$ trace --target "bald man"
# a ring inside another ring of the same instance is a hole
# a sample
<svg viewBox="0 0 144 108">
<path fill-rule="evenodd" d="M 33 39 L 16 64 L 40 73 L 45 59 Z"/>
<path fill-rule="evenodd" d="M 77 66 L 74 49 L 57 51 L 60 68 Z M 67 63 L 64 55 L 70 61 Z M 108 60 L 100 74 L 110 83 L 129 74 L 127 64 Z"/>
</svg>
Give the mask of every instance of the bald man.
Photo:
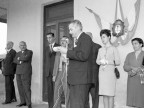
<svg viewBox="0 0 144 108">
<path fill-rule="evenodd" d="M 5 102 L 1 103 L 4 104 L 8 104 L 12 102 L 16 102 L 16 100 L 17 102 L 15 93 L 14 80 L 13 82 L 14 78 L 14 77 L 16 69 L 16 65 L 17 64 L 13 63 L 14 58 L 16 54 L 16 52 L 13 48 L 14 43 L 12 41 L 8 41 L 10 42 L 7 42 L 6 50 L 7 52 L 6 56 L 2 63 L 2 73 L 5 77 L 5 95 L 6 99 L 5 97 Z"/>
<path fill-rule="evenodd" d="M 27 104 L 28 108 L 32 108 L 31 103 L 31 84 L 32 68 L 32 64 L 31 66 L 33 52 L 32 51 L 27 49 L 27 47 L 26 42 L 22 41 L 19 43 L 19 47 L 21 51 L 20 51 L 17 53 L 15 58 L 14 61 L 17 65 L 16 73 L 16 77 L 18 88 L 19 93 L 20 97 L 21 104 L 20 102 L 19 106 L 18 104 L 17 107 L 26 106 Z"/>
</svg>

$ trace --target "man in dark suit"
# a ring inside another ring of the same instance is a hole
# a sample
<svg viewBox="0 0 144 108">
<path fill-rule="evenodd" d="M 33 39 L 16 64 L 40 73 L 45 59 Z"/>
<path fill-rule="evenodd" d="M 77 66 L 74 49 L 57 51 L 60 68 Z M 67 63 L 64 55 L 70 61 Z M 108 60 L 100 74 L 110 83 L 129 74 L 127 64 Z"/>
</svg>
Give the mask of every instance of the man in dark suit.
<svg viewBox="0 0 144 108">
<path fill-rule="evenodd" d="M 14 61 L 17 65 L 16 72 L 16 77 L 18 88 L 19 93 L 20 97 L 21 104 L 20 102 L 19 106 L 18 104 L 17 107 L 26 106 L 27 104 L 28 108 L 32 108 L 31 103 L 31 84 L 32 68 L 32 64 L 31 66 L 33 52 L 32 51 L 27 49 L 27 47 L 26 42 L 22 41 L 19 44 L 19 46 L 21 50 L 22 51 L 20 51 L 17 53 L 15 58 Z"/>
<path fill-rule="evenodd" d="M 16 54 L 16 52 L 13 48 L 14 43 L 11 41 L 10 40 L 7 44 L 6 50 L 7 52 L 6 56 L 2 63 L 2 73 L 5 77 L 5 95 L 6 99 L 5 97 L 5 102 L 1 103 L 3 104 L 7 104 L 12 102 L 16 102 L 16 100 L 17 102 L 15 93 L 14 80 L 13 82 L 14 78 L 16 69 L 16 65 L 17 64 L 13 63 L 14 58 Z"/>
<path fill-rule="evenodd" d="M 71 22 L 69 26 L 70 33 L 75 40 L 76 42 L 74 48 L 71 50 L 67 50 L 66 48 L 60 47 L 56 49 L 62 53 L 65 53 L 69 59 L 68 79 L 68 82 L 70 90 L 70 108 L 84 108 L 86 103 L 88 93 L 91 81 L 90 77 L 89 76 L 91 72 L 91 65 L 92 47 L 92 39 L 88 35 L 83 32 L 82 31 L 82 25 L 80 21 L 79 20 L 75 20 Z"/>
<path fill-rule="evenodd" d="M 90 95 L 91 93 L 92 101 L 92 108 L 98 108 L 99 104 L 99 77 L 98 79 L 99 71 L 99 66 L 96 62 L 97 57 L 99 48 L 100 48 L 102 47 L 98 44 L 93 42 L 92 47 L 93 45 L 92 50 L 92 56 L 91 60 L 92 58 L 91 62 L 92 62 L 91 68 L 91 72 L 92 72 L 90 76 L 91 78 L 91 82 L 92 82 L 90 87 L 89 90 Z M 87 97 L 88 100 L 87 101 L 86 107 L 84 108 L 90 108 L 89 103 L 89 94 Z M 86 32 L 86 34 L 87 34 L 93 39 L 92 33 L 90 32 Z"/>
<path fill-rule="evenodd" d="M 45 36 L 47 36 L 47 39 L 49 44 L 46 51 L 47 61 L 47 73 L 46 74 L 48 86 L 48 100 L 49 108 L 52 108 L 53 107 L 54 99 L 54 83 L 52 79 L 53 77 L 53 73 L 54 63 L 56 54 L 57 53 L 53 51 L 53 47 L 60 46 L 55 42 L 55 38 L 54 33 L 49 33 Z"/>
</svg>

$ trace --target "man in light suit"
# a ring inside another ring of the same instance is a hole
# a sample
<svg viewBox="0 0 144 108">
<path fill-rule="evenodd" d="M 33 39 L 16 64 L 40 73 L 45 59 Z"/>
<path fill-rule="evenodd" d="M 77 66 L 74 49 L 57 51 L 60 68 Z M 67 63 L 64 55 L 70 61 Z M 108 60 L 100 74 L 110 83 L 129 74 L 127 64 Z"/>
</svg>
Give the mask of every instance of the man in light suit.
<svg viewBox="0 0 144 108">
<path fill-rule="evenodd" d="M 89 75 L 91 74 L 91 66 L 92 48 L 92 39 L 86 33 L 82 32 L 82 25 L 80 21 L 78 20 L 73 20 L 69 25 L 69 31 L 73 38 L 75 38 L 76 41 L 75 46 L 72 50 L 68 50 L 65 48 L 59 47 L 61 48 L 57 48 L 57 51 L 59 51 L 62 53 L 66 54 L 69 59 L 68 79 L 68 82 L 70 90 L 70 108 L 84 108 L 86 103 L 87 97 L 89 91 L 90 83 L 91 85 L 91 80 Z"/>
<path fill-rule="evenodd" d="M 27 104 L 28 108 L 32 108 L 31 101 L 31 84 L 32 68 L 32 64 L 31 66 L 33 52 L 32 51 L 27 49 L 27 47 L 26 42 L 22 41 L 19 44 L 19 46 L 21 50 L 22 51 L 20 51 L 17 53 L 15 58 L 14 61 L 17 65 L 16 72 L 16 77 L 18 88 L 19 93 L 20 97 L 21 104 L 20 102 L 19 106 L 18 104 L 17 107 L 26 106 Z"/>
<path fill-rule="evenodd" d="M 15 92 L 14 81 L 13 81 L 15 76 L 16 66 L 15 62 L 14 64 L 13 61 L 15 57 L 16 53 L 16 52 L 13 48 L 14 43 L 11 41 L 10 40 L 7 44 L 6 50 L 7 52 L 6 56 L 2 63 L 2 73 L 5 77 L 5 96 L 6 94 L 5 98 L 6 96 L 5 102 L 1 103 L 4 104 L 8 104 L 12 102 L 16 102 L 17 101 L 16 98 Z"/>
<path fill-rule="evenodd" d="M 91 70 L 91 76 L 90 74 L 91 81 L 91 85 L 89 89 L 89 93 L 91 94 L 92 100 L 92 108 L 98 108 L 99 104 L 99 77 L 98 79 L 99 73 L 99 66 L 96 62 L 97 57 L 99 48 L 100 48 L 102 47 L 98 44 L 93 42 L 92 45 L 93 46 L 92 49 L 92 56 L 91 60 L 92 58 L 91 63 L 92 61 Z M 84 108 L 90 108 L 89 103 L 89 94 L 87 97 L 88 100 L 87 101 L 86 107 Z M 90 32 L 86 32 L 86 34 L 87 34 L 93 39 L 92 33 Z"/>
<path fill-rule="evenodd" d="M 49 44 L 46 49 L 46 70 L 47 70 L 46 74 L 48 87 L 48 100 L 49 108 L 52 108 L 53 107 L 54 99 L 54 83 L 52 79 L 53 77 L 53 73 L 54 63 L 56 54 L 57 53 L 53 51 L 53 47 L 59 46 L 60 45 L 55 42 L 55 38 L 54 33 L 48 33 L 47 35 L 46 33 L 47 39 Z"/>
</svg>

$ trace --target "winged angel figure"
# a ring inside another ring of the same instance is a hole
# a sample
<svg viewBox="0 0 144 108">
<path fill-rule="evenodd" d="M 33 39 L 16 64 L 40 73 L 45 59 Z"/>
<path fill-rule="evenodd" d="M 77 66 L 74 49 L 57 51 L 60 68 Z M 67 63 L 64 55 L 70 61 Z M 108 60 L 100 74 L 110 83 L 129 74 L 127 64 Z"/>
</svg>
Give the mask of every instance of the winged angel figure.
<svg viewBox="0 0 144 108">
<path fill-rule="evenodd" d="M 109 26 L 110 30 L 114 33 L 112 33 L 115 38 L 113 42 L 112 40 L 112 44 L 115 46 L 118 46 L 119 44 L 124 45 L 128 43 L 130 39 L 134 36 L 138 23 L 139 16 L 140 10 L 140 4 L 141 0 L 136 0 L 135 4 L 134 5 L 134 6 L 129 14 L 125 19 L 123 13 L 123 12 L 120 0 L 117 0 L 116 5 L 115 17 L 113 25 L 112 23 L 109 23 Z M 86 7 L 86 10 L 87 8 L 89 12 L 93 14 L 95 18 L 97 23 L 100 30 L 103 29 L 104 29 L 103 26 L 103 22 L 107 22 L 105 21 L 104 20 L 100 18 L 100 16 L 91 9 L 90 9 Z M 121 19 L 118 19 L 117 13 L 118 7 L 118 5 L 120 9 Z M 118 4 L 119 2 L 119 6 Z M 132 23 L 129 23 L 130 22 Z"/>
</svg>

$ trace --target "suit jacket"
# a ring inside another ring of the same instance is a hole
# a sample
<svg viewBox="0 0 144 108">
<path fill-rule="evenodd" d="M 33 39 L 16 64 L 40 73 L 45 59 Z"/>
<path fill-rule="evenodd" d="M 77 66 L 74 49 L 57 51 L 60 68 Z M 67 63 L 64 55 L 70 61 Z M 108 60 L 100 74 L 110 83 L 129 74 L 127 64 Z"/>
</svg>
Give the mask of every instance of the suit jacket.
<svg viewBox="0 0 144 108">
<path fill-rule="evenodd" d="M 54 63 L 56 54 L 57 53 L 53 51 L 53 52 L 50 51 L 50 47 L 48 45 L 46 48 L 46 65 L 45 63 L 46 67 L 45 65 L 46 71 L 47 69 L 46 76 L 47 76 L 51 75 L 52 77 L 53 73 Z M 53 47 L 59 46 L 59 44 L 55 43 Z"/>
<path fill-rule="evenodd" d="M 21 51 L 17 53 L 15 58 L 14 61 L 17 65 L 16 74 L 32 74 L 32 64 L 31 66 L 33 52 L 30 50 L 26 49 L 22 54 L 22 51 Z"/>
<path fill-rule="evenodd" d="M 90 79 L 89 75 L 91 72 L 91 65 L 92 49 L 92 39 L 88 35 L 83 32 L 78 39 L 76 45 L 77 46 L 72 49 L 73 50 L 68 50 L 67 53 L 67 58 L 69 58 L 68 77 L 68 83 L 72 85 L 82 84 L 86 84 L 90 83 Z"/>
<path fill-rule="evenodd" d="M 92 55 L 91 60 L 92 58 L 91 63 L 92 61 L 91 70 L 92 73 L 89 75 L 91 80 L 91 83 L 97 83 L 98 79 L 99 70 L 99 66 L 96 62 L 97 57 L 99 49 L 100 48 L 102 47 L 98 44 L 93 42 L 92 47 Z"/>
<path fill-rule="evenodd" d="M 13 63 L 13 61 L 16 55 L 16 51 L 13 49 L 11 49 L 6 55 L 5 59 L 3 60 L 2 65 L 4 69 L 2 73 L 5 75 L 14 75 L 16 70 L 16 65 L 17 64 Z"/>
</svg>

